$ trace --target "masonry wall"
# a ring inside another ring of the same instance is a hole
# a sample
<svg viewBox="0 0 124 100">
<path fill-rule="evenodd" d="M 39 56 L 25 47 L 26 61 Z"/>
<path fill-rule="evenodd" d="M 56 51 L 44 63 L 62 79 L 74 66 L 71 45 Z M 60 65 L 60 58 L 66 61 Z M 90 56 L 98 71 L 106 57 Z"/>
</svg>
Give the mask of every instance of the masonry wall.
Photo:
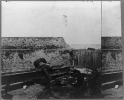
<svg viewBox="0 0 124 100">
<path fill-rule="evenodd" d="M 65 50 L 68 50 L 70 48 L 68 44 L 66 44 L 66 43 L 62 37 L 28 37 L 4 37 L 6 38 L 2 38 L 2 42 L 1 44 L 2 48 L 1 57 L 2 69 L 2 73 L 13 72 L 21 71 L 25 71 L 34 69 L 34 67 L 33 63 L 36 59 L 41 58 L 45 58 L 49 64 L 50 63 L 52 65 L 61 65 L 61 64 L 65 65 L 69 65 L 70 63 L 70 56 L 69 52 L 65 52 Z"/>
<path fill-rule="evenodd" d="M 101 45 L 102 49 L 101 47 L 102 51 L 102 66 L 103 72 L 108 71 L 115 71 L 122 70 L 122 45 L 121 40 L 122 42 L 121 37 L 102 37 L 102 44 Z"/>
</svg>

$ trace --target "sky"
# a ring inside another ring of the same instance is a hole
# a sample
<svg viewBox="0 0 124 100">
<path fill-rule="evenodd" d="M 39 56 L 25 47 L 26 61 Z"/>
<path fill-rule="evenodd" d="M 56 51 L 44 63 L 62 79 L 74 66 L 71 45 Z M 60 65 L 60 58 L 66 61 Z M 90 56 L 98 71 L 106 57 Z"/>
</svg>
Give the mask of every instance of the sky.
<svg viewBox="0 0 124 100">
<path fill-rule="evenodd" d="M 121 6 L 120 1 L 115 1 L 111 2 L 110 0 L 110 2 L 106 1 L 103 1 L 102 4 L 102 36 L 121 36 Z"/>
<path fill-rule="evenodd" d="M 2 1 L 2 32 L 1 36 L 4 37 L 64 37 L 65 40 L 67 44 L 101 44 L 101 22 L 102 24 L 102 36 L 112 36 L 117 35 L 117 36 L 121 35 L 121 28 L 120 7 L 120 3 L 119 1 L 109 2 L 103 1 L 102 4 L 102 23 L 101 20 L 101 1 L 88 1 L 90 2 L 84 1 L 14 1 L 8 2 Z"/>
</svg>

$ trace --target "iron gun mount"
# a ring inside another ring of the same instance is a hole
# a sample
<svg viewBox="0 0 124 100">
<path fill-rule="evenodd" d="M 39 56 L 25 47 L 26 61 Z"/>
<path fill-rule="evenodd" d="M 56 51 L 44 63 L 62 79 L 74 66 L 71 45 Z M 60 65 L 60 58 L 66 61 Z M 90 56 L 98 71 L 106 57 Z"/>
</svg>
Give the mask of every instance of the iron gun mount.
<svg viewBox="0 0 124 100">
<path fill-rule="evenodd" d="M 44 58 L 40 58 L 38 59 L 34 62 L 34 65 L 36 69 L 42 71 L 40 72 L 44 74 L 44 75 L 47 80 L 48 85 L 51 87 L 56 86 L 54 85 L 65 86 L 70 85 L 77 88 L 81 88 L 82 90 L 86 90 L 88 97 L 89 96 L 93 94 L 93 95 L 95 94 L 96 95 L 101 93 L 100 88 L 101 90 L 101 72 L 97 72 L 99 71 L 97 69 L 85 68 L 78 68 L 75 66 L 60 66 L 57 68 L 54 67 L 56 66 L 50 66 L 46 61 Z"/>
<path fill-rule="evenodd" d="M 60 65 L 52 66 L 49 64 L 47 62 L 44 58 L 40 58 L 34 61 L 34 63 L 35 69 L 32 71 L 18 72 L 12 73 L 8 73 L 2 74 L 1 81 L 2 79 L 2 97 L 6 97 L 7 94 L 8 96 L 8 91 L 9 91 L 21 88 L 26 86 L 27 87 L 36 83 L 36 84 L 40 84 L 45 86 L 46 88 L 48 87 L 49 89 L 47 90 L 49 90 L 56 86 L 63 87 L 69 86 L 69 85 L 75 88 L 80 89 L 85 92 L 81 92 L 84 94 L 86 94 L 86 96 L 97 95 L 101 93 L 101 72 L 98 72 L 97 69 L 85 68 L 78 68 L 75 66 L 68 66 Z"/>
</svg>

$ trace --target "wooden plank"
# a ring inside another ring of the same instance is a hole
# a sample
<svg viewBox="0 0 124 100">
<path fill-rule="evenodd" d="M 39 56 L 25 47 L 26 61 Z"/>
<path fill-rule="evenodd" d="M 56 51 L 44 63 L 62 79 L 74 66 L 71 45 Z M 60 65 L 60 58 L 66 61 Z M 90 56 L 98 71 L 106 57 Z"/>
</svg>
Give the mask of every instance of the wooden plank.
<svg viewBox="0 0 124 100">
<path fill-rule="evenodd" d="M 102 83 L 110 82 L 113 81 L 118 80 L 122 80 L 122 78 L 123 80 L 122 75 L 123 77 L 122 72 L 117 72 L 119 73 L 108 73 L 104 74 L 106 73 L 102 74 L 101 81 L 102 79 Z"/>
<path fill-rule="evenodd" d="M 121 51 L 123 49 L 101 49 L 102 51 L 106 50 L 104 51 L 117 51 L 115 50 L 119 51 L 117 50 Z"/>
<path fill-rule="evenodd" d="M 110 89 L 115 87 L 115 85 L 123 85 L 123 80 L 115 80 L 117 81 L 113 81 L 102 84 L 102 90 L 101 88 L 102 92 L 104 90 Z"/>
<path fill-rule="evenodd" d="M 17 74 L 13 75 L 15 74 L 11 75 L 7 75 L 1 76 L 1 83 L 2 85 L 14 83 L 28 80 L 31 79 L 29 80 L 36 78 L 45 76 L 39 71 L 36 72 L 28 73 L 23 73 Z"/>
</svg>

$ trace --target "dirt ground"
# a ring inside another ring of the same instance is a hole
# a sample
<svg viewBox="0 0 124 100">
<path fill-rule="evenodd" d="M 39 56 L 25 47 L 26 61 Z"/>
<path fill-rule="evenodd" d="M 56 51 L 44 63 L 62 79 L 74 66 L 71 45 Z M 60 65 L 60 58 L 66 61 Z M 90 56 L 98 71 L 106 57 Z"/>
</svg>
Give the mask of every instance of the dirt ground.
<svg viewBox="0 0 124 100">
<path fill-rule="evenodd" d="M 82 89 L 71 86 L 72 85 L 65 86 L 61 87 L 63 86 L 55 86 L 52 88 L 52 92 L 49 88 L 50 87 L 45 87 L 38 84 L 37 84 L 30 86 L 26 89 L 21 88 L 21 89 L 14 90 L 7 93 L 13 96 L 12 99 L 13 100 L 18 100 L 23 99 L 21 100 L 27 99 L 25 100 L 30 99 L 78 99 L 85 98 L 87 97 L 83 96 L 88 94 L 84 94 L 83 90 Z"/>
<path fill-rule="evenodd" d="M 123 86 L 120 86 L 118 89 L 114 88 L 113 88 L 106 90 L 102 91 L 102 95 L 103 94 L 105 99 L 121 99 L 119 98 L 123 99 Z"/>
<path fill-rule="evenodd" d="M 28 89 L 23 89 L 23 88 L 15 90 L 8 92 L 8 94 L 13 95 L 12 100 L 20 100 L 20 99 L 24 100 L 27 99 L 25 100 L 29 99 L 33 99 L 36 98 L 36 94 L 37 95 L 44 90 L 44 87 L 38 84 L 34 84 L 36 85 L 32 85 L 27 88 Z"/>
<path fill-rule="evenodd" d="M 21 88 L 21 89 L 14 90 L 9 92 L 9 94 L 13 95 L 13 96 L 12 100 L 29 99 L 77 99 L 86 98 L 82 95 L 83 91 L 81 89 L 73 87 L 70 85 L 69 85 L 65 87 L 54 87 L 52 90 L 52 91 L 47 90 L 50 88 L 47 88 L 38 84 L 36 84 L 31 86 L 30 86 L 26 89 Z M 121 86 L 117 89 L 113 88 L 106 90 L 102 91 L 102 97 L 100 98 L 105 99 L 122 99 L 123 97 L 123 86 Z"/>
<path fill-rule="evenodd" d="M 49 88 L 50 87 L 44 87 L 38 84 L 30 86 L 26 89 L 23 89 L 23 88 L 15 90 L 8 92 L 9 94 L 13 95 L 12 100 L 17 100 L 24 99 L 28 100 L 26 99 L 68 99 L 72 98 L 76 97 L 74 98 L 79 98 L 79 96 L 82 92 L 81 89 L 78 89 L 73 87 L 69 85 L 64 87 L 58 86 L 54 86 L 54 88 L 52 88 L 52 92 Z"/>
</svg>

